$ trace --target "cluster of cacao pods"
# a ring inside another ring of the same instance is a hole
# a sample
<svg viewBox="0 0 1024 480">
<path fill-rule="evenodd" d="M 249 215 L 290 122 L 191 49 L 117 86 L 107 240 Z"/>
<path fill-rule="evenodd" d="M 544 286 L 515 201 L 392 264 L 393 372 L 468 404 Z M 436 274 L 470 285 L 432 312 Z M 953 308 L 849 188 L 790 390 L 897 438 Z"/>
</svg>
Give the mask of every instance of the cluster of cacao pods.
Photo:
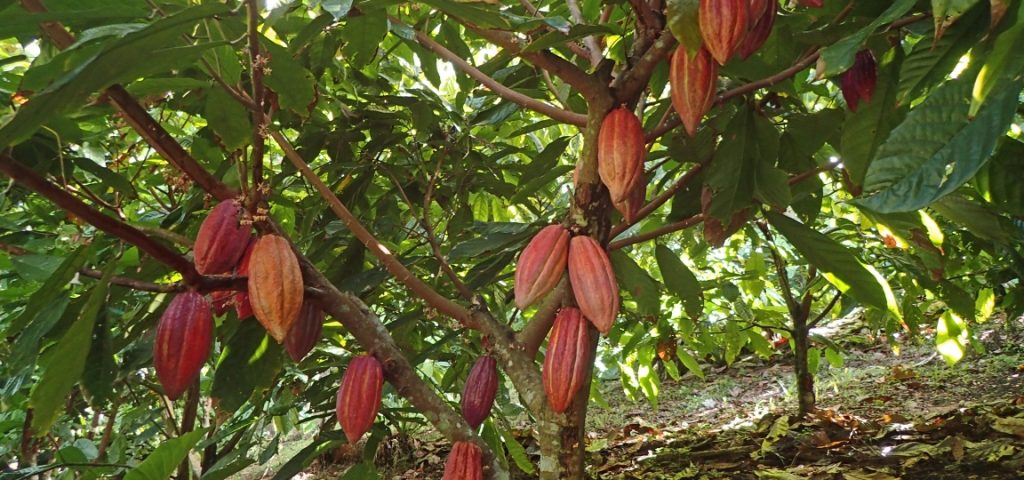
<svg viewBox="0 0 1024 480">
<path fill-rule="evenodd" d="M 381 403 L 383 383 L 383 369 L 381 363 L 374 357 L 367 354 L 353 358 L 350 362 L 343 376 L 342 382 L 336 397 L 336 413 L 337 419 L 350 444 L 356 444 L 360 439 L 372 426 L 379 411 Z"/>
<path fill-rule="evenodd" d="M 478 446 L 470 442 L 460 441 L 454 443 L 453 447 L 446 461 L 442 480 L 483 480 L 482 461 L 482 451 Z"/>
<path fill-rule="evenodd" d="M 871 102 L 877 82 L 877 62 L 871 50 L 863 50 L 857 53 L 852 67 L 840 75 L 839 82 L 843 96 L 850 110 L 855 112 L 861 102 Z"/>
</svg>

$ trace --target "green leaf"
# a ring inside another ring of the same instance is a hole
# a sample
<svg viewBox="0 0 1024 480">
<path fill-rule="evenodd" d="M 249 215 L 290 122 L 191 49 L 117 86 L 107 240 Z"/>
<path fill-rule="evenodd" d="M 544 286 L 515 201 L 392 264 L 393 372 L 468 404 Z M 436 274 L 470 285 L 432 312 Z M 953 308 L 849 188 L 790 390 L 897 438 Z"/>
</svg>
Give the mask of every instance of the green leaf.
<svg viewBox="0 0 1024 480">
<path fill-rule="evenodd" d="M 507 21 L 497 12 L 490 9 L 480 7 L 467 3 L 460 3 L 447 0 L 420 0 L 420 2 L 431 6 L 447 14 L 461 19 L 471 24 L 481 27 L 497 27 L 506 30 L 509 26 Z"/>
<path fill-rule="evenodd" d="M 300 474 L 316 457 L 331 449 L 338 447 L 346 442 L 342 440 L 330 440 L 318 438 L 293 456 L 281 467 L 277 471 L 272 480 L 289 480 L 294 478 Z"/>
<path fill-rule="evenodd" d="M 596 34 L 610 34 L 616 32 L 608 26 L 592 25 L 576 25 L 569 29 L 568 35 L 556 30 L 545 33 L 529 44 L 522 50 L 523 54 L 545 50 L 557 46 L 561 46 L 578 39 Z"/>
<path fill-rule="evenodd" d="M 853 65 L 855 56 L 869 36 L 881 27 L 898 19 L 914 6 L 917 0 L 895 0 L 890 7 L 866 26 L 849 36 L 824 49 L 820 55 L 818 72 L 820 77 L 829 77 L 834 76 L 848 69 Z"/>
<path fill-rule="evenodd" d="M 1019 173 L 1024 171 L 1024 143 L 1016 140 L 1005 139 L 1002 146 L 993 158 L 977 175 L 974 182 L 978 190 L 986 200 L 1007 213 L 1014 215 L 1024 215 L 1024 182 L 1020 181 Z"/>
<path fill-rule="evenodd" d="M 294 59 L 289 51 L 271 42 L 266 42 L 265 46 L 271 57 L 269 63 L 270 71 L 264 78 L 265 85 L 277 94 L 281 109 L 286 109 L 303 117 L 307 116 L 312 104 L 315 100 L 315 81 L 312 73 L 300 63 Z"/>
<path fill-rule="evenodd" d="M 214 398 L 218 399 L 218 408 L 226 412 L 233 412 L 242 406 L 257 388 L 267 388 L 282 367 L 281 349 L 276 342 L 271 341 L 264 328 L 257 322 L 243 321 L 236 332 L 225 345 L 217 362 L 211 394 Z"/>
<path fill-rule="evenodd" d="M 932 42 L 924 39 L 916 43 L 900 67 L 899 75 L 893 77 L 898 79 L 898 99 L 900 104 L 908 104 L 921 93 L 929 90 L 936 85 L 946 80 L 965 53 L 975 46 L 980 38 L 984 34 L 985 16 L 981 9 L 977 9 L 948 30 L 938 41 Z"/>
<path fill-rule="evenodd" d="M 508 451 L 508 455 L 512 458 L 518 468 L 528 475 L 535 475 L 535 468 L 533 463 L 529 457 L 526 451 L 515 437 L 512 431 L 508 429 L 502 428 L 501 435 L 504 440 L 505 447 Z"/>
<path fill-rule="evenodd" d="M 39 24 L 46 22 L 59 22 L 76 30 L 81 27 L 110 22 L 125 21 L 144 18 L 152 12 L 143 2 L 133 1 L 120 1 L 114 4 L 104 0 L 83 1 L 77 2 L 46 2 L 48 11 L 44 13 L 30 13 L 19 5 L 13 5 L 0 11 L 0 39 L 35 36 L 39 34 Z"/>
<path fill-rule="evenodd" d="M 707 213 L 727 224 L 731 221 L 732 214 L 750 205 L 754 193 L 756 177 L 756 162 L 760 153 L 755 133 L 754 112 L 748 109 L 737 114 L 728 125 L 707 175 L 706 185 L 711 188 L 713 194 L 712 201 Z"/>
<path fill-rule="evenodd" d="M 702 369 L 696 359 L 682 348 L 677 348 L 676 354 L 680 361 L 688 370 L 699 378 L 704 379 L 705 375 Z"/>
<path fill-rule="evenodd" d="M 660 311 L 660 299 L 659 284 L 642 268 L 631 258 L 622 251 L 615 251 L 609 256 L 621 289 L 628 291 L 637 303 L 638 314 L 648 316 L 657 316 Z"/>
<path fill-rule="evenodd" d="M 895 299 L 885 279 L 859 261 L 854 252 L 828 237 L 786 216 L 772 212 L 766 212 L 765 216 L 774 227 L 813 265 L 823 272 L 828 280 L 841 291 L 849 294 L 862 303 L 898 315 Z"/>
<path fill-rule="evenodd" d="M 950 82 L 936 90 L 919 106 L 910 112 L 905 121 L 895 129 L 879 150 L 867 173 L 864 186 L 866 191 L 876 192 L 855 202 L 859 205 L 882 213 L 905 212 L 923 208 L 960 187 L 978 172 L 990 158 L 998 140 L 1004 135 L 1013 119 L 1022 82 L 1017 81 L 996 93 L 992 100 L 972 119 L 968 117 L 971 83 L 966 79 L 958 79 Z"/>
<path fill-rule="evenodd" d="M 668 0 L 665 8 L 668 26 L 679 43 L 685 46 L 690 55 L 696 54 L 699 50 L 703 41 L 700 33 L 698 15 L 699 0 Z"/>
<path fill-rule="evenodd" d="M 905 116 L 905 108 L 898 106 L 896 99 L 896 74 L 899 67 L 898 62 L 894 61 L 880 67 L 875 93 L 871 101 L 861 105 L 856 113 L 851 113 L 842 130 L 840 150 L 842 162 L 853 184 L 859 186 L 863 184 L 865 176 L 879 148 L 890 134 L 892 130 Z"/>
<path fill-rule="evenodd" d="M 46 434 L 59 415 L 73 386 L 81 378 L 92 343 L 93 329 L 100 311 L 105 304 L 111 277 L 117 266 L 117 262 L 110 262 L 101 279 L 93 288 L 78 318 L 54 347 L 46 353 L 40 364 L 43 372 L 38 382 L 34 385 L 30 395 L 29 404 L 33 409 L 32 430 L 37 437 Z"/>
<path fill-rule="evenodd" d="M 976 4 L 980 0 L 931 0 L 936 33 L 936 37 L 939 38 L 943 36 L 943 32 L 968 10 Z"/>
<path fill-rule="evenodd" d="M 213 88 L 208 91 L 205 104 L 204 116 L 211 127 L 227 150 L 232 151 L 242 148 L 249 143 L 252 137 L 252 126 L 247 109 L 220 88 Z"/>
<path fill-rule="evenodd" d="M 69 255 L 53 274 L 49 278 L 29 299 L 24 311 L 15 319 L 10 324 L 5 332 L 4 337 L 11 337 L 20 332 L 31 322 L 42 309 L 53 302 L 55 292 L 62 292 L 68 284 L 75 276 L 95 250 L 93 246 L 98 243 L 95 242 L 89 245 L 82 246 Z"/>
<path fill-rule="evenodd" d="M 967 322 L 951 311 L 947 311 L 942 314 L 937 323 L 935 340 L 937 351 L 941 354 L 948 365 L 952 365 L 958 362 L 962 359 L 966 351 L 966 346 L 969 340 L 969 332 Z"/>
<path fill-rule="evenodd" d="M 188 453 L 203 437 L 206 433 L 206 429 L 200 429 L 182 435 L 178 437 L 161 442 L 159 446 L 137 466 L 131 470 L 124 476 L 124 480 L 161 480 L 169 478 L 178 466 L 186 457 Z"/>
<path fill-rule="evenodd" d="M 135 198 L 135 190 L 129 180 L 121 175 L 105 167 L 88 158 L 81 157 L 77 157 L 73 159 L 75 166 L 91 174 L 97 178 L 108 191 L 115 191 L 129 198 Z"/>
<path fill-rule="evenodd" d="M 343 50 L 349 61 L 360 68 L 366 65 L 375 57 L 383 39 L 388 30 L 388 20 L 384 11 L 372 11 L 356 17 L 349 17 L 342 33 L 347 42 Z"/>
<path fill-rule="evenodd" d="M 683 304 L 687 313 L 691 318 L 696 319 L 700 317 L 703 311 L 703 293 L 697 278 L 694 274 L 671 249 L 663 245 L 657 245 L 655 252 L 657 262 L 666 286 L 671 291 L 676 294 Z"/>
<path fill-rule="evenodd" d="M 974 85 L 969 114 L 972 117 L 976 116 L 988 97 L 993 91 L 1018 77 L 1024 69 L 1024 57 L 1021 53 L 1024 49 L 1024 19 L 1019 19 L 1015 26 L 1005 31 L 997 37 L 993 49 L 984 58 L 984 62 L 978 75 Z"/>
<path fill-rule="evenodd" d="M 943 216 L 967 229 L 971 233 L 981 238 L 1002 244 L 1009 244 L 1012 240 L 1012 236 L 1001 225 L 999 217 L 990 211 L 983 205 L 959 195 L 950 195 L 934 203 L 931 207 Z"/>
</svg>

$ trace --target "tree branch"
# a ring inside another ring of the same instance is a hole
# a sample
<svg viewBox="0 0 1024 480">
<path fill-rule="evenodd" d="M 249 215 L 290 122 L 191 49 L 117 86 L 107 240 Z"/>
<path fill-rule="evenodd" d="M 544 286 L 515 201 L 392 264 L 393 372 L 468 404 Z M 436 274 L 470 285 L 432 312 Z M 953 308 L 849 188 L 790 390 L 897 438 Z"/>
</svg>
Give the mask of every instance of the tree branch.
<svg viewBox="0 0 1024 480">
<path fill-rule="evenodd" d="M 808 328 L 813 328 L 819 324 L 828 314 L 831 311 L 841 298 L 843 294 L 842 292 L 837 290 L 836 294 L 827 306 L 808 324 Z"/>
<path fill-rule="evenodd" d="M 254 0 L 246 0 L 248 49 L 250 60 L 250 73 L 252 85 L 252 96 L 254 107 L 252 114 L 253 127 L 251 157 L 253 177 L 252 182 L 253 188 L 251 193 L 250 210 L 255 212 L 262 196 L 263 173 L 263 165 L 265 146 L 266 117 L 264 113 L 264 98 L 263 77 L 266 58 L 260 54 L 258 25 L 259 19 L 258 2 Z"/>
<path fill-rule="evenodd" d="M 703 214 L 697 214 L 683 220 L 665 225 L 661 227 L 620 240 L 609 243 L 609 250 L 614 251 L 633 244 L 640 243 L 659 237 L 666 234 L 686 229 L 702 223 L 704 219 Z"/>
<path fill-rule="evenodd" d="M 583 39 L 586 51 L 590 56 L 582 55 L 590 61 L 592 67 L 596 67 L 600 63 L 603 58 L 602 49 L 595 35 L 589 35 Z M 572 17 L 577 24 L 583 24 L 585 23 L 580 6 L 577 0 L 566 0 L 566 3 Z M 576 44 L 570 43 L 570 48 Z"/>
<path fill-rule="evenodd" d="M 707 162 L 696 164 L 670 187 L 650 201 L 639 210 L 633 222 L 624 222 L 613 227 L 610 236 L 611 239 L 616 237 L 632 226 L 638 223 L 663 205 L 679 191 L 684 188 L 699 175 L 706 166 Z"/>
<path fill-rule="evenodd" d="M 629 103 L 646 89 L 651 76 L 658 64 L 670 54 L 673 48 L 678 44 L 670 30 L 665 29 L 654 43 L 645 52 L 635 64 L 623 74 L 616 78 L 611 87 L 618 102 L 623 103 Z"/>
<path fill-rule="evenodd" d="M 521 344 L 527 356 L 533 359 L 551 328 L 558 311 L 563 305 L 569 284 L 567 275 L 563 275 L 562 279 L 550 293 L 527 324 L 516 336 L 516 341 Z"/>
</svg>

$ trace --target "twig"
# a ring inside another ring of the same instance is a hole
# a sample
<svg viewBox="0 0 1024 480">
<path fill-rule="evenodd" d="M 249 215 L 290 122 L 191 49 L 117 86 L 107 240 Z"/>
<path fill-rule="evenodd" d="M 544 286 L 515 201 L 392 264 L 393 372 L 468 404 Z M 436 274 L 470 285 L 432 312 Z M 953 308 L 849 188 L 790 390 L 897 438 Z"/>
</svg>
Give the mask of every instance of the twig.
<svg viewBox="0 0 1024 480">
<path fill-rule="evenodd" d="M 265 134 L 267 118 L 264 114 L 264 97 L 263 78 L 266 59 L 260 53 L 258 25 L 259 21 L 258 5 L 256 0 L 246 0 L 248 19 L 247 33 L 250 62 L 250 72 L 252 84 L 252 97 L 255 110 L 252 113 L 253 129 L 251 154 L 250 158 L 253 173 L 251 197 L 249 205 L 252 212 L 256 211 L 263 193 L 263 165 L 265 145 Z"/>
</svg>

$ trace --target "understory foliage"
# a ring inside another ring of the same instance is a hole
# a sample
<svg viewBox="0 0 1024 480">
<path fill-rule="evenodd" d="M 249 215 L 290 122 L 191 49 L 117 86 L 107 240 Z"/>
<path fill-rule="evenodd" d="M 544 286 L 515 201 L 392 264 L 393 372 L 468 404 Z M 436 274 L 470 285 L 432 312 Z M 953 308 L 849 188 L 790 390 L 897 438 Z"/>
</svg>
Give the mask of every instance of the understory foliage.
<svg viewBox="0 0 1024 480">
<path fill-rule="evenodd" d="M 933 335 L 937 351 L 950 363 L 985 351 L 972 333 L 996 311 L 1024 314 L 1024 153 L 1021 94 L 1024 84 L 1024 4 L 1009 0 L 780 2 L 763 45 L 716 66 L 702 98 L 673 99 L 672 55 L 706 56 L 708 33 L 698 0 L 397 1 L 393 0 L 0 0 L 0 170 L 11 180 L 0 193 L 0 457 L 13 478 L 45 473 L 68 478 L 228 478 L 250 465 L 267 463 L 287 439 L 303 437 L 309 445 L 291 456 L 274 478 L 291 478 L 323 454 L 349 442 L 336 419 L 336 394 L 350 360 L 369 354 L 383 365 L 382 405 L 346 478 L 376 478 L 373 459 L 382 441 L 395 434 L 437 436 L 481 456 L 486 477 L 507 478 L 518 471 L 543 478 L 582 478 L 586 404 L 600 401 L 599 382 L 617 380 L 630 398 L 656 406 L 662 383 L 746 356 L 794 355 L 799 411 L 814 410 L 813 377 L 816 370 L 843 365 L 842 347 L 813 329 L 852 316 L 886 339 Z M 297 361 L 254 319 L 240 319 L 233 307 L 216 314 L 211 349 L 195 385 L 173 402 L 152 367 L 157 322 L 180 292 L 246 291 L 248 283 L 238 275 L 199 275 L 192 251 L 201 223 L 218 201 L 241 201 L 254 232 L 288 238 L 298 255 L 306 297 L 328 315 L 312 352 Z M 576 304 L 567 274 L 545 299 L 520 311 L 513 294 L 517 256 L 538 231 L 551 223 L 594 238 L 607 250 L 622 303 L 606 336 L 588 325 L 587 379 L 565 414 L 552 412 L 541 384 L 547 334 L 558 307 Z M 639 191 L 645 205 L 626 221 L 603 187 L 597 165 L 601 120 L 620 105 L 639 118 L 646 141 Z M 471 428 L 459 415 L 463 383 L 479 357 L 494 356 L 499 373 L 495 405 L 480 428 Z M 527 451 L 518 436 L 525 426 L 541 451 Z M 677 108 L 707 107 L 707 112 L 681 120 Z"/>
</svg>

